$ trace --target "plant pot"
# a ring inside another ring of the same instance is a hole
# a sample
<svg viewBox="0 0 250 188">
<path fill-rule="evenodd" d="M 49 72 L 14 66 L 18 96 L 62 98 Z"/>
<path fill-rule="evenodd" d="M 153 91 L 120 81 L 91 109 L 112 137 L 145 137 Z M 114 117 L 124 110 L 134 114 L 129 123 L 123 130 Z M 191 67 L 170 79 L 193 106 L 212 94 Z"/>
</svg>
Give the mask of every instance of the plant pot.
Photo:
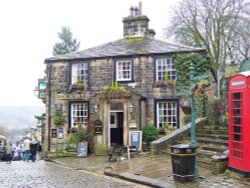
<svg viewBox="0 0 250 188">
<path fill-rule="evenodd" d="M 69 130 L 73 133 L 78 132 L 78 128 L 77 127 L 73 127 Z"/>
<path fill-rule="evenodd" d="M 181 108 L 184 114 L 189 115 L 191 114 L 191 107 L 189 106 L 181 106 Z"/>
</svg>

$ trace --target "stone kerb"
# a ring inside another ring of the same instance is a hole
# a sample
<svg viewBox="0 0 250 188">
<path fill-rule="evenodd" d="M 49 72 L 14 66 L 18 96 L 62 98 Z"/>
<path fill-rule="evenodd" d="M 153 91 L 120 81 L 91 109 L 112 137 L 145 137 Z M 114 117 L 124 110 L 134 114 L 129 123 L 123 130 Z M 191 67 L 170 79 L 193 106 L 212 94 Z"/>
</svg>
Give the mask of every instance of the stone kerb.
<svg viewBox="0 0 250 188">
<path fill-rule="evenodd" d="M 191 127 L 191 123 L 187 123 L 189 124 L 185 125 L 171 133 L 159 139 L 152 142 L 150 146 L 152 155 L 153 154 L 160 154 L 158 153 L 162 150 L 166 150 L 167 146 L 171 145 L 172 144 L 177 140 L 181 139 L 184 136 L 188 135 Z M 195 123 L 197 127 L 198 126 L 202 126 L 206 122 L 207 118 L 198 118 Z"/>
</svg>

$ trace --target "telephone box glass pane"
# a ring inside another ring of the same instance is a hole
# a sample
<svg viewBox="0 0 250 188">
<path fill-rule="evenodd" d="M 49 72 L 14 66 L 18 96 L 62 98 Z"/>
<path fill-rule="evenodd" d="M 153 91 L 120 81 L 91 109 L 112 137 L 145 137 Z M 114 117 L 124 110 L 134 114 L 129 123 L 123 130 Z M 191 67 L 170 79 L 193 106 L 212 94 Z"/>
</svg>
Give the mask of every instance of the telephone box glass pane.
<svg viewBox="0 0 250 188">
<path fill-rule="evenodd" d="M 236 100 L 239 99 L 237 100 L 241 99 L 241 93 L 234 93 L 233 96 L 234 100 Z"/>
<path fill-rule="evenodd" d="M 234 118 L 234 124 L 239 125 L 241 125 L 241 118 Z"/>
<path fill-rule="evenodd" d="M 237 134 L 234 134 L 234 140 L 237 141 L 241 141 L 241 135 Z"/>
<path fill-rule="evenodd" d="M 234 126 L 234 132 L 237 133 L 241 133 L 241 127 L 239 126 Z"/>
<path fill-rule="evenodd" d="M 240 108 L 241 106 L 241 102 L 239 101 L 234 101 L 233 104 L 233 108 Z"/>
<path fill-rule="evenodd" d="M 241 116 L 241 110 L 239 109 L 234 109 L 233 111 L 233 115 L 236 116 Z"/>
</svg>

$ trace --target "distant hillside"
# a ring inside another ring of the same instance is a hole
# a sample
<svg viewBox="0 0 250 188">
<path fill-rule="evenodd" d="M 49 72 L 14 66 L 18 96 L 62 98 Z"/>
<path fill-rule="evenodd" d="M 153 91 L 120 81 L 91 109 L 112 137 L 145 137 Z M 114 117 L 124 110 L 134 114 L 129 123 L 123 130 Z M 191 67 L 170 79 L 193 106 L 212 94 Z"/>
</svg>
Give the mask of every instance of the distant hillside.
<svg viewBox="0 0 250 188">
<path fill-rule="evenodd" d="M 36 124 L 37 120 L 33 117 L 36 115 L 40 115 L 43 113 L 45 113 L 45 107 L 37 106 L 0 106 L 0 127 L 4 127 L 5 130 L 10 129 L 8 130 L 16 129 L 14 130 L 19 130 L 24 129 L 30 127 L 36 127 Z"/>
</svg>

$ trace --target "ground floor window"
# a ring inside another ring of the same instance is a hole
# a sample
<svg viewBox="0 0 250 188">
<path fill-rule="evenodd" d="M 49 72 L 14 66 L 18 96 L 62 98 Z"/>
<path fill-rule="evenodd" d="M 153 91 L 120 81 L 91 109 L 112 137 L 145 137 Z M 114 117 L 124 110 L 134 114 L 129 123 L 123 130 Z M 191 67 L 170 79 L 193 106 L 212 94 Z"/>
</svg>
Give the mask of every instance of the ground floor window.
<svg viewBox="0 0 250 188">
<path fill-rule="evenodd" d="M 71 127 L 78 126 L 80 124 L 84 125 L 82 126 L 87 126 L 88 118 L 88 103 L 86 102 L 82 102 L 84 103 L 72 103 L 71 106 Z"/>
<path fill-rule="evenodd" d="M 57 129 L 52 129 L 51 132 L 51 137 L 53 138 L 57 138 Z"/>
<path fill-rule="evenodd" d="M 166 125 L 167 122 L 169 126 L 171 128 L 178 128 L 177 103 L 177 101 L 161 101 L 156 103 L 156 112 L 157 124 L 157 128 L 165 127 Z"/>
</svg>

